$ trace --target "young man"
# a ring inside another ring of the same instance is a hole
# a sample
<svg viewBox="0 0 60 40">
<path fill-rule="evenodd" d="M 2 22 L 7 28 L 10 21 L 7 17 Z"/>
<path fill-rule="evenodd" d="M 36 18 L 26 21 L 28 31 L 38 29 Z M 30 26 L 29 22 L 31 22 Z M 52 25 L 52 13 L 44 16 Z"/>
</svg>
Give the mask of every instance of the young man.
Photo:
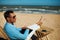
<svg viewBox="0 0 60 40">
<path fill-rule="evenodd" d="M 15 13 L 11 10 L 9 10 L 4 13 L 4 17 L 6 20 L 5 27 L 4 25 L 4 30 L 8 36 L 11 40 L 25 40 L 27 37 L 29 33 L 29 29 L 25 28 L 27 27 L 20 28 L 16 28 L 14 24 L 15 21 L 16 23 L 16 17 Z M 20 32 L 22 29 L 26 29 L 24 33 L 23 34 Z M 38 22 L 35 24 L 41 25 L 42 23 L 43 22 Z"/>
</svg>

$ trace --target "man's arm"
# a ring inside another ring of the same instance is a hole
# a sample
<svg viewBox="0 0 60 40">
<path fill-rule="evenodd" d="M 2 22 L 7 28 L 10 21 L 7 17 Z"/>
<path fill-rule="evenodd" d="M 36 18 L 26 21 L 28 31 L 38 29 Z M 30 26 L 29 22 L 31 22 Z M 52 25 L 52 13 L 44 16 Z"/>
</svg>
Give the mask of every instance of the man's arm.
<svg viewBox="0 0 60 40">
<path fill-rule="evenodd" d="M 18 32 L 19 31 L 23 30 L 21 28 L 17 28 Z"/>
<path fill-rule="evenodd" d="M 14 28 L 9 27 L 8 31 L 9 29 L 11 34 L 12 32 L 13 37 L 17 38 L 18 39 L 26 39 L 28 34 L 29 34 L 29 30 L 27 28 L 24 34 L 20 33 L 19 31 Z"/>
</svg>

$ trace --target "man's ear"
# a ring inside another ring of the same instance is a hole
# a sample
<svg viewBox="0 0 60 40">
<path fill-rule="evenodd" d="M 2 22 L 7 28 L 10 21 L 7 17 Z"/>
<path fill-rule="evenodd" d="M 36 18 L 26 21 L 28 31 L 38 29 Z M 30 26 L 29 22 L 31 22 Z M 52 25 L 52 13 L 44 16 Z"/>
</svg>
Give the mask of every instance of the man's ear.
<svg viewBox="0 0 60 40">
<path fill-rule="evenodd" d="M 7 21 L 9 21 L 9 18 L 7 16 Z"/>
</svg>

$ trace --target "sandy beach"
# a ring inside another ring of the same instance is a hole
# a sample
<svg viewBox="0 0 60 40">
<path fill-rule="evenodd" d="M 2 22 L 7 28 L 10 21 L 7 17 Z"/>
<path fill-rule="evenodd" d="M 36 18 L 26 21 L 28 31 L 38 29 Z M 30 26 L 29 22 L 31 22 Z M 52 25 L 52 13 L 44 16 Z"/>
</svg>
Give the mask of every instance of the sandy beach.
<svg viewBox="0 0 60 40">
<path fill-rule="evenodd" d="M 43 25 L 50 28 L 54 29 L 53 33 L 52 33 L 48 35 L 47 34 L 48 40 L 60 40 L 60 35 L 59 37 L 60 31 L 60 14 L 41 14 L 43 13 L 37 14 L 28 14 L 20 13 L 16 12 L 16 14 L 17 18 L 16 16 L 17 20 L 15 24 L 16 24 L 16 27 L 23 27 L 25 24 L 27 26 L 37 23 L 41 17 L 42 15 L 44 20 L 43 22 L 42 26 Z M 0 26 L 4 27 L 5 22 L 6 22 L 3 16 L 3 13 L 5 12 L 0 12 Z M 47 40 L 45 36 L 43 39 L 43 40 Z M 44 19 L 44 18 L 45 18 L 46 19 Z"/>
</svg>

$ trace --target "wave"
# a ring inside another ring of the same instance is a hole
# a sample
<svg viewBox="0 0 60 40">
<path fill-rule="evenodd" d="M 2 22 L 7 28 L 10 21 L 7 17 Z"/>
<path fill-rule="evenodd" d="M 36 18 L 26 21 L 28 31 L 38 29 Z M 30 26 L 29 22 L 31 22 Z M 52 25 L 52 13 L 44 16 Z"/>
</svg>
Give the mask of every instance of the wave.
<svg viewBox="0 0 60 40">
<path fill-rule="evenodd" d="M 5 9 L 0 9 L 0 11 L 12 10 L 21 12 L 22 13 L 53 13 L 60 14 L 60 10 L 53 10 L 43 9 L 31 8 L 3 8 Z"/>
</svg>

